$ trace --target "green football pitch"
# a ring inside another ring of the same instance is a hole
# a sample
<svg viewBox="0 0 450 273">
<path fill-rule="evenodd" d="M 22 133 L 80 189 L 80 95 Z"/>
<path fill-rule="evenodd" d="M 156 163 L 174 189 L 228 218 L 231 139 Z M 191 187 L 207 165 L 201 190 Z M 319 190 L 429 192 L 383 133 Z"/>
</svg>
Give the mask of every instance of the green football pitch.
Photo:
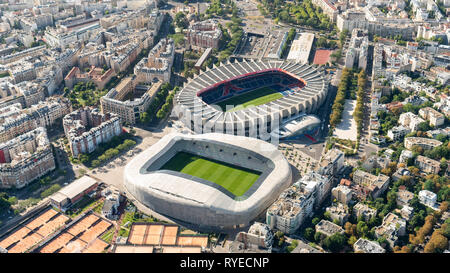
<svg viewBox="0 0 450 273">
<path fill-rule="evenodd" d="M 162 169 L 175 171 L 191 175 L 218 184 L 233 194 L 237 197 L 241 196 L 251 187 L 261 174 L 260 172 L 244 168 L 223 162 L 210 159 L 185 152 L 179 152 L 160 168 Z"/>
<path fill-rule="evenodd" d="M 269 87 L 264 87 L 236 96 L 232 97 L 223 101 L 216 103 L 223 111 L 230 112 L 241 110 L 249 107 L 261 105 L 278 99 L 283 97 L 282 94 Z M 227 105 L 231 105 L 234 107 L 228 110 L 227 111 L 226 107 Z"/>
</svg>

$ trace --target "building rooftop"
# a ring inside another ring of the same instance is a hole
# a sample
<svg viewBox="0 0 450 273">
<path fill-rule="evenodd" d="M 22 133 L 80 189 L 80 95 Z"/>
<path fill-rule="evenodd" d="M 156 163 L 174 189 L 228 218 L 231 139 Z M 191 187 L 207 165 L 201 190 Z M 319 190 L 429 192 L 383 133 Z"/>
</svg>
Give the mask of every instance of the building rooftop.
<svg viewBox="0 0 450 273">
<path fill-rule="evenodd" d="M 84 175 L 84 176 L 76 180 L 60 190 L 56 193 L 55 197 L 58 198 L 62 198 L 62 195 L 66 196 L 67 198 L 71 199 L 75 197 L 84 191 L 88 189 L 98 183 L 98 181 L 86 175 Z"/>
<path fill-rule="evenodd" d="M 385 253 L 385 249 L 379 245 L 379 243 L 374 241 L 370 241 L 366 239 L 362 238 L 359 238 L 353 245 L 355 252 L 372 253 Z"/>
<path fill-rule="evenodd" d="M 340 226 L 333 223 L 327 220 L 322 219 L 315 227 L 316 228 L 316 232 L 320 232 L 328 236 L 330 236 L 336 233 L 342 233 L 345 231 Z"/>
</svg>

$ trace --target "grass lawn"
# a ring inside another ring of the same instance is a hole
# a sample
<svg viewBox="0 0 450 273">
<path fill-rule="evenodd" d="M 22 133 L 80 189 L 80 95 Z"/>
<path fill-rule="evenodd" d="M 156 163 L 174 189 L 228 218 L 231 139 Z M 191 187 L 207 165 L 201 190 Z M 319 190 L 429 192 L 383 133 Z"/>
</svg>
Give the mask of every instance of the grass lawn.
<svg viewBox="0 0 450 273">
<path fill-rule="evenodd" d="M 112 228 L 110 229 L 103 234 L 100 238 L 106 242 L 109 243 L 111 243 L 113 238 L 114 232 L 115 231 L 114 228 Z"/>
<path fill-rule="evenodd" d="M 216 103 L 223 111 L 230 112 L 241 110 L 249 107 L 261 105 L 275 100 L 284 97 L 281 93 L 277 92 L 273 89 L 268 87 L 264 87 L 236 96 L 232 97 L 223 101 Z M 227 105 L 233 105 L 234 107 L 227 111 L 226 108 Z"/>
<path fill-rule="evenodd" d="M 84 196 L 81 200 L 76 203 L 67 213 L 69 217 L 74 218 L 78 216 L 91 208 L 94 208 L 98 206 L 103 207 L 99 205 L 101 204 L 102 206 L 103 202 L 94 198 L 92 198 L 88 196 Z"/>
<path fill-rule="evenodd" d="M 219 185 L 226 189 L 236 196 L 238 197 L 243 195 L 253 184 L 257 180 L 261 173 L 256 171 L 240 167 L 223 162 L 209 159 L 184 152 L 179 152 L 166 163 L 161 169 L 171 170 L 187 174 L 210 181 Z"/>
</svg>

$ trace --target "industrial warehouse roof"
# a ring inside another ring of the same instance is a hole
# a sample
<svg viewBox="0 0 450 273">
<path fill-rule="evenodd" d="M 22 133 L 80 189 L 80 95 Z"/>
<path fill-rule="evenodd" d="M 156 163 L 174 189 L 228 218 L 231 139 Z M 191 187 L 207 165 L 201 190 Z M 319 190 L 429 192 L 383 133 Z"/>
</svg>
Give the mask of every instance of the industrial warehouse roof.
<svg viewBox="0 0 450 273">
<path fill-rule="evenodd" d="M 76 180 L 67 186 L 63 188 L 52 196 L 52 199 L 60 202 L 64 200 L 64 197 L 71 199 L 75 198 L 78 195 L 89 188 L 98 183 L 96 180 L 86 175 Z"/>
</svg>

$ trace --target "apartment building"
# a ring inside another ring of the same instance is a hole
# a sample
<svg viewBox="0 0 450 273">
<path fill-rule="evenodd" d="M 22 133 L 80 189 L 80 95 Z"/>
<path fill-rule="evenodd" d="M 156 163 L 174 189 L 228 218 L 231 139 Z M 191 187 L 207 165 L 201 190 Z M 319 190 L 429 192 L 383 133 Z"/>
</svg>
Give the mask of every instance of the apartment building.
<svg viewBox="0 0 450 273">
<path fill-rule="evenodd" d="M 430 107 L 424 107 L 426 108 L 422 108 L 419 110 L 419 114 L 422 118 L 427 119 L 430 123 L 430 125 L 437 127 L 443 125 L 445 121 L 445 116 L 441 113 Z"/>
<path fill-rule="evenodd" d="M 426 120 L 424 120 L 413 113 L 411 112 L 406 112 L 408 113 L 403 113 L 400 115 L 398 123 L 405 127 L 409 128 L 411 132 L 412 131 L 417 131 L 418 129 L 419 124 L 425 121 Z"/>
<path fill-rule="evenodd" d="M 406 231 L 406 221 L 398 216 L 390 212 L 385 216 L 383 220 L 382 225 L 375 228 L 375 236 L 378 238 L 385 237 L 389 243 L 391 247 L 395 246 L 398 240 L 398 237 L 405 235 Z"/>
<path fill-rule="evenodd" d="M 174 49 L 174 43 L 172 39 L 162 39 L 149 53 L 148 57 L 143 59 L 136 65 L 134 69 L 134 73 L 137 77 L 137 83 L 150 83 L 158 81 L 168 82 L 170 81 L 172 64 L 173 64 L 175 50 Z"/>
<path fill-rule="evenodd" d="M 434 139 L 431 139 L 419 137 L 406 137 L 404 141 L 404 147 L 410 150 L 412 149 L 412 147 L 416 145 L 421 147 L 425 150 L 429 150 L 439 146 L 442 145 L 442 142 Z"/>
<path fill-rule="evenodd" d="M 361 203 L 357 203 L 353 208 L 353 215 L 357 218 L 363 217 L 364 221 L 368 221 L 374 217 L 376 216 L 376 209 L 372 208 L 370 208 L 367 204 Z"/>
<path fill-rule="evenodd" d="M 426 190 L 423 190 L 419 192 L 419 199 L 421 203 L 425 205 L 430 207 L 434 207 L 436 203 L 437 199 L 437 195 L 434 193 L 430 191 Z"/>
<path fill-rule="evenodd" d="M 0 109 L 0 142 L 4 142 L 25 133 L 37 128 L 38 127 L 47 127 L 52 125 L 59 119 L 71 111 L 71 105 L 68 99 L 57 97 L 59 98 L 49 98 L 45 101 L 42 101 L 26 109 L 22 109 L 20 104 L 16 104 L 4 107 L 5 108 Z"/>
<path fill-rule="evenodd" d="M 385 249 L 379 245 L 379 243 L 375 241 L 370 241 L 366 239 L 362 238 L 359 238 L 354 244 L 353 246 L 355 254 L 356 253 L 385 253 Z"/>
<path fill-rule="evenodd" d="M 122 134 L 122 126 L 119 117 L 113 113 L 102 114 L 97 108 L 83 107 L 65 116 L 63 120 L 64 131 L 68 140 L 73 157 L 77 157 L 80 153 L 90 153 L 94 151 L 99 144 L 107 142 L 115 136 Z"/>
<path fill-rule="evenodd" d="M 88 72 L 81 72 L 78 67 L 73 67 L 64 79 L 65 84 L 70 90 L 76 84 L 80 82 L 86 83 L 89 82 L 93 82 L 98 89 L 103 89 L 105 86 L 116 73 L 111 69 L 105 71 L 101 68 L 98 68 L 94 66 L 91 66 Z"/>
<path fill-rule="evenodd" d="M 368 50 L 369 44 L 368 36 L 367 30 L 357 29 L 357 28 L 352 30 L 352 34 L 348 51 L 347 51 L 345 59 L 345 67 L 352 69 L 355 65 L 359 68 L 366 69 L 367 65 Z"/>
<path fill-rule="evenodd" d="M 328 212 L 333 222 L 335 221 L 339 222 L 339 225 L 343 225 L 348 219 L 350 215 L 349 216 L 348 210 L 348 206 L 340 203 L 338 203 L 336 204 L 326 208 L 326 212 Z"/>
<path fill-rule="evenodd" d="M 269 207 L 266 213 L 266 223 L 272 230 L 276 229 L 288 234 L 292 234 L 296 232 L 298 228 L 302 225 L 306 218 L 310 217 L 313 211 L 313 207 L 315 200 L 312 192 L 307 191 L 304 187 L 301 187 L 299 183 L 295 183 L 294 185 L 287 189 L 280 195 L 279 199 Z"/>
<path fill-rule="evenodd" d="M 342 234 L 344 233 L 344 229 L 338 225 L 331 222 L 327 220 L 322 219 L 315 227 L 316 232 L 319 232 L 327 236 L 331 236 L 337 233 L 341 233 Z"/>
<path fill-rule="evenodd" d="M 339 149 L 333 148 L 326 153 L 322 159 L 318 173 L 325 175 L 336 177 L 338 173 L 339 173 L 343 170 L 344 166 L 345 158 L 345 154 L 341 151 Z"/>
<path fill-rule="evenodd" d="M 217 21 L 213 19 L 208 19 L 208 20 L 197 22 L 191 25 L 190 26 L 187 31 L 186 36 L 188 44 L 196 47 L 207 48 L 213 48 L 218 49 L 220 39 L 222 35 L 222 32 L 219 26 Z"/>
<path fill-rule="evenodd" d="M 30 131 L 8 141 L 1 143 L 0 148 L 0 188 L 23 188 L 31 182 L 43 176 L 49 172 L 55 169 L 55 162 L 51 146 L 47 136 L 46 129 L 42 127 L 39 127 Z"/>
<path fill-rule="evenodd" d="M 329 0 L 312 0 L 312 4 L 313 4 L 320 7 L 322 9 L 323 13 L 327 15 L 333 23 L 334 22 L 335 22 L 337 18 L 338 12 L 339 14 L 338 10 L 334 4 Z"/>
<path fill-rule="evenodd" d="M 391 179 L 387 176 L 382 174 L 380 174 L 377 176 L 371 174 L 361 170 L 356 170 L 353 174 L 353 182 L 363 187 L 367 192 L 371 194 L 371 195 L 374 199 L 380 196 L 387 188 Z"/>
<path fill-rule="evenodd" d="M 353 192 L 352 194 L 352 190 L 348 187 L 344 185 L 338 185 L 338 186 L 332 189 L 332 197 L 338 201 L 336 202 L 339 202 L 344 204 L 348 204 L 352 198 Z"/>
<path fill-rule="evenodd" d="M 150 86 L 146 85 L 136 85 L 136 76 L 124 78 L 116 87 L 111 89 L 106 95 L 100 99 L 102 114 L 112 113 L 116 114 L 120 118 L 122 123 L 135 124 L 139 121 L 140 115 L 146 111 L 154 97 L 161 88 L 162 82 L 158 81 Z"/>
<path fill-rule="evenodd" d="M 422 171 L 426 173 L 438 174 L 440 170 L 440 162 L 429 158 L 424 156 L 418 155 L 415 160 L 415 165 Z"/>
</svg>

